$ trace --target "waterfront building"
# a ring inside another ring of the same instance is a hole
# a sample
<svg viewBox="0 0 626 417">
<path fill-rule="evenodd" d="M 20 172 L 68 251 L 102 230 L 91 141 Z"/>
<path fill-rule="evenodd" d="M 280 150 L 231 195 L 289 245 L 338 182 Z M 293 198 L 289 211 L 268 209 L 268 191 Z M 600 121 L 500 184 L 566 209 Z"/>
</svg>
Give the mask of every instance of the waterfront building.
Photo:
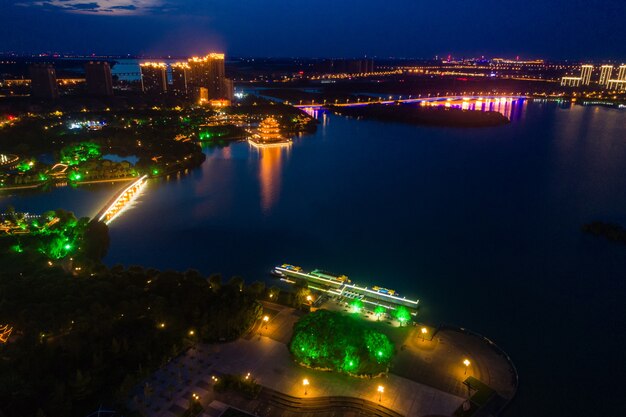
<svg viewBox="0 0 626 417">
<path fill-rule="evenodd" d="M 561 78 L 561 86 L 573 87 L 577 87 L 581 85 L 581 77 L 565 76 Z"/>
<path fill-rule="evenodd" d="M 85 64 L 85 75 L 88 94 L 99 96 L 113 96 L 113 86 L 110 66 L 108 62 L 91 61 Z"/>
<path fill-rule="evenodd" d="M 250 137 L 249 142 L 254 146 L 258 146 L 262 147 L 267 146 L 281 146 L 288 145 L 291 143 L 290 139 L 283 137 L 280 131 L 280 126 L 277 120 L 272 117 L 268 117 L 260 123 L 255 133 Z"/>
<path fill-rule="evenodd" d="M 189 88 L 191 73 L 189 64 L 185 62 L 177 62 L 172 64 L 171 63 L 172 75 L 172 90 L 175 94 L 182 95 L 187 95 L 189 92 L 188 88 Z"/>
<path fill-rule="evenodd" d="M 591 81 L 591 78 L 593 70 L 593 65 L 586 64 L 581 66 L 581 74 L 580 76 L 582 85 L 589 85 Z"/>
<path fill-rule="evenodd" d="M 601 85 L 608 85 L 609 81 L 611 78 L 613 67 L 612 65 L 602 65 L 601 68 L 599 83 Z"/>
<path fill-rule="evenodd" d="M 157 62 L 145 62 L 140 64 L 142 92 L 149 93 L 159 94 L 167 92 L 167 83 L 166 64 Z"/>
<path fill-rule="evenodd" d="M 54 67 L 49 64 L 34 64 L 30 66 L 29 70 L 31 81 L 31 93 L 33 97 L 49 99 L 53 99 L 58 98 L 59 94 L 58 90 L 56 74 Z"/>
</svg>

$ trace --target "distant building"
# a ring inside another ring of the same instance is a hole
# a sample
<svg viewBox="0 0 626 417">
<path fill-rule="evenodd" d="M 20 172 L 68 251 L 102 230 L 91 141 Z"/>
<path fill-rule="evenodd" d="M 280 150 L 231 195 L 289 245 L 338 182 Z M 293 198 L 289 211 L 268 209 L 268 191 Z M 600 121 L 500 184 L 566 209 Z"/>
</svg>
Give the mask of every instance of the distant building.
<svg viewBox="0 0 626 417">
<path fill-rule="evenodd" d="M 29 70 L 31 81 L 31 93 L 33 97 L 51 99 L 58 98 L 59 95 L 55 70 L 53 66 L 49 64 L 34 64 L 30 66 Z"/>
<path fill-rule="evenodd" d="M 161 94 L 167 92 L 167 80 L 166 63 L 146 62 L 140 64 L 142 92 L 153 94 Z"/>
<path fill-rule="evenodd" d="M 609 79 L 606 84 L 608 90 L 613 90 L 622 91 L 626 91 L 626 65 L 622 64 L 618 69 L 617 78 L 613 79 Z"/>
<path fill-rule="evenodd" d="M 172 90 L 175 94 L 180 95 L 186 96 L 189 92 L 190 83 L 191 71 L 189 64 L 185 62 L 178 62 L 171 64 L 172 74 Z"/>
<path fill-rule="evenodd" d="M 626 91 L 626 80 L 621 80 L 615 79 L 613 80 L 609 80 L 608 83 L 607 88 L 610 90 L 622 91 Z"/>
<path fill-rule="evenodd" d="M 581 77 L 565 76 L 561 78 L 561 86 L 574 87 L 579 87 L 581 84 Z"/>
<path fill-rule="evenodd" d="M 580 76 L 582 85 L 589 85 L 591 81 L 591 77 L 593 72 L 593 65 L 590 65 L 586 64 L 581 66 L 581 74 Z"/>
<path fill-rule="evenodd" d="M 223 98 L 231 102 L 234 100 L 234 84 L 232 79 L 225 78 L 224 83 L 225 87 L 224 88 L 224 94 Z"/>
<path fill-rule="evenodd" d="M 113 96 L 113 88 L 111 70 L 109 63 L 107 62 L 92 61 L 85 64 L 85 74 L 88 94 L 100 96 Z"/>
<path fill-rule="evenodd" d="M 198 100 L 200 104 L 204 104 L 209 102 L 208 89 L 204 87 L 199 87 L 198 86 L 197 91 Z"/>
<path fill-rule="evenodd" d="M 223 99 L 232 100 L 234 93 L 232 80 L 227 79 L 225 75 L 225 59 L 224 54 L 218 53 L 211 53 L 204 57 L 193 57 L 188 60 L 190 75 L 189 90 L 193 91 L 196 98 L 201 102 Z M 200 94 L 202 88 L 206 89 L 206 98 Z"/>
<path fill-rule="evenodd" d="M 620 81 L 626 81 L 626 65 L 622 64 L 618 69 L 618 73 L 617 80 Z"/>
<path fill-rule="evenodd" d="M 602 65 L 601 68 L 599 83 L 601 85 L 608 85 L 609 81 L 611 78 L 613 67 L 612 65 Z"/>
</svg>

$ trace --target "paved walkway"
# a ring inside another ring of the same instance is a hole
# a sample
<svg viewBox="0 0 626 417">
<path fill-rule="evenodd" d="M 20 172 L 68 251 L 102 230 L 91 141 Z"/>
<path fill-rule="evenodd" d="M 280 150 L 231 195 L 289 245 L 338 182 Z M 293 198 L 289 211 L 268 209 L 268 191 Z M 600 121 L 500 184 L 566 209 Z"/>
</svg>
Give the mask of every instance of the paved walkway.
<svg viewBox="0 0 626 417">
<path fill-rule="evenodd" d="M 153 392 L 147 399 L 143 399 L 139 407 L 145 414 L 163 417 L 177 416 L 187 408 L 192 394 L 198 394 L 204 404 L 215 399 L 212 389 L 212 376 L 218 376 L 223 373 L 238 374 L 250 373 L 259 384 L 295 397 L 304 396 L 303 378 L 307 378 L 310 383 L 307 390 L 307 397 L 346 396 L 378 401 L 379 397 L 377 390 L 379 385 L 383 385 L 385 390 L 382 396 L 381 404 L 407 416 L 451 416 L 464 399 L 395 375 L 386 378 L 358 379 L 334 373 L 310 370 L 297 365 L 292 361 L 286 345 L 264 336 L 240 340 L 226 344 L 201 346 L 197 349 L 191 349 L 184 355 L 179 357 L 154 374 L 149 383 Z M 144 398 L 143 393 L 138 393 L 139 398 Z"/>
<path fill-rule="evenodd" d="M 515 392 L 515 383 L 510 365 L 505 358 L 501 356 L 482 338 L 452 330 L 442 330 L 435 333 L 433 328 L 428 329 L 427 337 L 423 340 L 420 326 L 399 328 L 382 322 L 373 324 L 386 332 L 398 347 L 398 353 L 393 363 L 392 374 L 385 378 L 360 379 L 329 372 L 314 371 L 295 364 L 286 346 L 291 337 L 293 326 L 303 313 L 276 304 L 264 303 L 264 313 L 269 321 L 259 323 L 250 333 L 237 341 L 225 344 L 201 345 L 174 360 L 151 376 L 148 390 L 138 389 L 133 403 L 147 415 L 161 417 L 178 417 L 189 405 L 192 394 L 198 394 L 206 408 L 205 417 L 219 415 L 207 405 L 216 398 L 212 388 L 213 377 L 224 373 L 245 374 L 249 372 L 259 384 L 294 397 L 304 397 L 303 378 L 309 379 L 307 397 L 346 396 L 378 402 L 378 385 L 384 385 L 381 404 L 406 416 L 450 416 L 468 396 L 467 387 L 461 382 L 469 376 L 474 376 L 495 389 L 502 397 L 511 398 Z M 463 359 L 469 359 L 471 363 L 466 369 Z"/>
</svg>

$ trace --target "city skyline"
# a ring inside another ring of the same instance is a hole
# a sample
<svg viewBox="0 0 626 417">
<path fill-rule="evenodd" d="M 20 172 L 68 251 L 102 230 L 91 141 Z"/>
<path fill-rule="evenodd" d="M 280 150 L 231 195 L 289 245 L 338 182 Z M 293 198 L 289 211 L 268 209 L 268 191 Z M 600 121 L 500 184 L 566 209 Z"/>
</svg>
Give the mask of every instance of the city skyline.
<svg viewBox="0 0 626 417">
<path fill-rule="evenodd" d="M 457 56 L 517 56 L 553 59 L 626 60 L 626 39 L 620 27 L 626 4 L 616 0 L 608 0 L 598 4 L 552 0 L 535 4 L 505 5 L 489 0 L 469 3 L 454 1 L 442 5 L 396 0 L 392 7 L 381 8 L 379 2 L 349 0 L 338 4 L 329 2 L 301 3 L 294 7 L 288 2 L 277 0 L 268 3 L 257 0 L 248 1 L 245 6 L 221 1 L 211 3 L 151 0 L 132 2 L 125 0 L 98 0 L 93 2 L 67 1 L 19 1 L 9 0 L 0 19 L 0 35 L 4 39 L 3 52 L 31 53 L 43 51 L 84 54 L 123 54 L 166 55 L 176 53 L 183 55 L 200 54 L 207 50 L 228 50 L 230 56 L 305 57 L 363 56 L 424 58 L 450 54 Z M 599 26 L 588 22 L 603 22 Z"/>
</svg>

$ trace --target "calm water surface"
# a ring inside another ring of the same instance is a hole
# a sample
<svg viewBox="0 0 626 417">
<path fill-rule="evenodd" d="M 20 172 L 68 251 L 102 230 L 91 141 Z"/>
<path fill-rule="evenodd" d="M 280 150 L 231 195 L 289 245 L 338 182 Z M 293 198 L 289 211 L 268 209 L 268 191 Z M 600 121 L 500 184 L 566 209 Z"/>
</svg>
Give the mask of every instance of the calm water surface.
<svg viewBox="0 0 626 417">
<path fill-rule="evenodd" d="M 506 416 L 626 416 L 623 394 L 626 342 L 626 248 L 581 234 L 580 225 L 595 219 L 626 223 L 626 113 L 598 107 L 559 108 L 555 103 L 528 103 L 509 126 L 474 130 L 430 128 L 327 116 L 316 134 L 296 139 L 289 149 L 257 150 L 242 142 L 226 148 L 207 149 L 207 162 L 186 176 L 150 183 L 137 206 L 111 224 L 112 245 L 106 262 L 179 269 L 196 268 L 205 273 L 241 274 L 248 280 L 266 279 L 269 268 L 285 261 L 308 268 L 319 267 L 346 274 L 358 282 L 382 285 L 421 299 L 423 320 L 461 325 L 487 335 L 509 353 L 518 367 L 521 382 L 518 394 Z M 74 210 L 81 215 L 93 215 L 119 185 L 55 190 L 47 194 L 21 194 L 0 201 L 33 212 L 60 207 Z"/>
</svg>

